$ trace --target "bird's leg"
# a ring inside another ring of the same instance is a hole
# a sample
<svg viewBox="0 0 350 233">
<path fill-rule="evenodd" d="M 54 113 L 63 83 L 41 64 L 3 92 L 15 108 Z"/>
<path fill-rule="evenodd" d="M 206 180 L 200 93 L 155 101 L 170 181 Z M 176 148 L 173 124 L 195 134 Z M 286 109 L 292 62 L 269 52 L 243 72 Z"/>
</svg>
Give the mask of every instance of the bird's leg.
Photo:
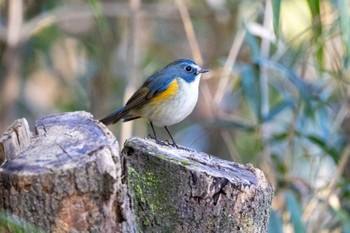
<svg viewBox="0 0 350 233">
<path fill-rule="evenodd" d="M 166 127 L 168 126 L 164 126 L 164 127 L 169 135 L 173 143 L 170 145 L 177 147 L 175 148 L 179 148 L 179 147 L 176 143 L 171 134 L 168 128 Z"/>
<path fill-rule="evenodd" d="M 161 144 L 163 143 L 157 138 L 157 136 L 152 122 L 151 121 L 149 122 L 154 136 L 154 141 L 155 139 L 156 143 Z"/>
<path fill-rule="evenodd" d="M 156 133 L 152 122 L 150 120 L 149 123 L 151 127 L 153 134 L 154 137 L 153 138 L 150 134 L 149 136 L 150 138 L 157 139 Z"/>
<path fill-rule="evenodd" d="M 181 149 L 191 152 L 195 152 L 195 150 L 188 148 L 177 145 L 168 128 L 166 127 L 168 126 L 164 126 L 164 127 L 169 135 L 173 143 L 171 144 L 169 145 L 171 145 L 177 148 L 177 149 Z"/>
</svg>

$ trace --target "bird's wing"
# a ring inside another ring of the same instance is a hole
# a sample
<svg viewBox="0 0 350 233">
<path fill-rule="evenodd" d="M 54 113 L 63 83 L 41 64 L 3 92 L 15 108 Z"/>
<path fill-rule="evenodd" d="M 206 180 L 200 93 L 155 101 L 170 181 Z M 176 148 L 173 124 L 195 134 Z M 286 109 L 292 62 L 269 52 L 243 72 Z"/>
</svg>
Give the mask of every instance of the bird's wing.
<svg viewBox="0 0 350 233">
<path fill-rule="evenodd" d="M 138 108 L 142 106 L 149 101 L 149 99 L 153 96 L 154 92 L 149 88 L 150 87 L 142 86 L 130 97 L 125 106 L 126 110 L 132 110 L 136 108 Z"/>
<path fill-rule="evenodd" d="M 158 95 L 167 90 L 172 80 L 172 77 L 168 75 L 159 72 L 149 77 L 145 82 L 130 98 L 127 102 L 125 106 L 126 109 L 130 111 L 136 108 L 138 108 L 142 106 L 148 102 L 154 97 Z"/>
<path fill-rule="evenodd" d="M 148 78 L 145 82 L 130 98 L 127 102 L 126 105 L 121 108 L 116 110 L 100 120 L 103 123 L 107 125 L 115 123 L 122 119 L 131 120 L 139 118 L 141 116 L 131 114 L 132 110 L 139 108 L 150 101 L 154 97 L 159 95 L 167 90 L 172 80 L 171 76 L 167 75 L 162 72 L 158 72 Z"/>
</svg>

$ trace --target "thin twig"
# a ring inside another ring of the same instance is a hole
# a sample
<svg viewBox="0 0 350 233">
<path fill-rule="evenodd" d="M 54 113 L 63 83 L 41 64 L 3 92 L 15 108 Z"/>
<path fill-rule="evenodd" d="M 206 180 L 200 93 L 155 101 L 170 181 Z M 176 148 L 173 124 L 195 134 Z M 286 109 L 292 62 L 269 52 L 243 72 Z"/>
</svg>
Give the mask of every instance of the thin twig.
<svg viewBox="0 0 350 233">
<path fill-rule="evenodd" d="M 190 46 L 191 47 L 192 55 L 195 61 L 196 61 L 201 65 L 203 64 L 203 60 L 199 46 L 199 44 L 195 34 L 192 22 L 189 15 L 188 9 L 184 1 L 182 0 L 175 0 L 176 3 L 180 13 L 181 17 Z M 202 88 L 201 86 L 200 92 L 204 98 L 204 101 L 208 109 L 212 110 L 213 109 L 209 106 L 212 106 L 212 100 L 213 98 L 208 85 L 206 82 L 202 82 Z"/>
<path fill-rule="evenodd" d="M 263 66 L 260 66 L 260 80 L 261 102 L 261 113 L 264 118 L 268 113 L 269 111 L 269 91 L 268 82 L 267 71 L 267 67 Z M 271 24 L 272 26 L 272 7 L 271 0 L 267 0 L 266 2 L 263 26 L 270 31 L 272 31 Z M 262 38 L 261 44 L 261 48 L 260 52 L 262 57 L 266 58 L 269 57 L 270 47 L 270 40 L 265 38 Z"/>
<path fill-rule="evenodd" d="M 76 20 L 87 20 L 94 17 L 91 9 L 88 4 L 64 4 L 66 5 L 59 6 L 50 11 L 46 11 L 24 22 L 21 28 L 20 35 L 20 42 L 23 43 L 28 40 L 32 36 L 53 25 L 69 22 L 73 22 Z M 165 3 L 145 3 L 142 10 L 148 18 L 165 19 L 173 20 L 177 18 L 171 13 L 177 10 L 173 4 Z M 107 17 L 111 17 L 126 18 L 131 17 L 130 8 L 127 3 L 119 2 L 99 2 L 103 14 Z M 6 25 L 0 25 L 0 41 L 6 41 L 8 28 Z"/>
<path fill-rule="evenodd" d="M 189 15 L 188 9 L 184 1 L 182 0 L 175 0 L 176 3 L 178 7 L 186 33 L 192 53 L 194 60 L 195 60 L 201 65 L 203 64 L 203 60 L 195 34 L 192 22 Z"/>
<path fill-rule="evenodd" d="M 139 78 L 139 74 L 138 70 L 139 66 L 139 55 L 140 57 L 139 51 L 140 17 L 140 12 L 141 0 L 130 0 L 130 10 L 131 16 L 130 21 L 131 27 L 129 38 L 130 43 L 129 44 L 129 53 L 128 55 L 130 67 L 129 68 L 130 72 L 129 79 L 124 95 L 124 102 L 128 101 L 127 100 L 136 90 Z M 128 124 L 122 124 L 121 126 L 120 141 L 122 142 L 127 138 L 131 137 L 133 128 L 133 121 Z"/>
<path fill-rule="evenodd" d="M 266 117 L 270 111 L 269 102 L 269 91 L 267 71 L 268 71 L 266 66 L 262 65 L 260 68 L 260 94 L 261 108 L 260 113 L 262 118 Z M 263 159 L 270 164 L 271 160 L 271 147 L 268 141 L 270 137 L 270 128 L 268 124 L 261 124 L 261 137 L 263 141 Z M 265 11 L 263 25 L 267 30 L 272 31 L 272 5 L 271 0 L 267 0 L 265 3 Z M 260 56 L 264 58 L 268 58 L 270 51 L 270 39 L 263 37 L 261 43 Z"/>
<path fill-rule="evenodd" d="M 304 210 L 304 212 L 302 216 L 303 221 L 306 222 L 314 213 L 317 207 L 319 213 L 326 212 L 329 201 L 330 196 L 335 192 L 336 188 L 336 186 L 341 176 L 345 169 L 350 156 L 350 144 L 348 144 L 343 151 L 341 155 L 341 157 L 334 175 L 325 190 L 324 198 L 322 199 L 325 200 L 320 203 L 320 201 L 320 197 L 316 194 L 309 202 L 309 203 Z M 319 207 L 319 203 L 322 205 L 320 206 Z M 319 220 L 322 221 L 322 219 Z"/>
<path fill-rule="evenodd" d="M 235 38 L 234 39 L 223 69 L 223 73 L 218 85 L 214 99 L 216 106 L 218 106 L 222 99 L 224 94 L 225 94 L 228 84 L 230 81 L 230 75 L 232 72 L 233 65 L 235 64 L 239 51 L 243 43 L 246 33 L 246 29 L 242 29 L 240 30 L 239 30 Z"/>
<path fill-rule="evenodd" d="M 238 156 L 239 154 L 236 149 L 233 142 L 234 141 L 231 135 L 229 130 L 222 130 L 220 131 L 221 137 L 222 137 L 224 141 L 227 146 L 227 148 L 229 152 L 230 156 L 232 160 L 238 163 L 242 163 L 242 161 L 240 157 Z"/>
<path fill-rule="evenodd" d="M 3 57 L 1 58 L 5 68 L 5 71 L 0 78 L 0 132 L 4 131 L 7 126 L 14 117 L 15 113 L 16 103 L 19 95 L 20 83 L 20 72 L 21 60 L 19 48 L 20 36 L 23 20 L 23 0 L 14 0 L 9 2 L 8 27 L 6 39 L 6 45 Z"/>
</svg>

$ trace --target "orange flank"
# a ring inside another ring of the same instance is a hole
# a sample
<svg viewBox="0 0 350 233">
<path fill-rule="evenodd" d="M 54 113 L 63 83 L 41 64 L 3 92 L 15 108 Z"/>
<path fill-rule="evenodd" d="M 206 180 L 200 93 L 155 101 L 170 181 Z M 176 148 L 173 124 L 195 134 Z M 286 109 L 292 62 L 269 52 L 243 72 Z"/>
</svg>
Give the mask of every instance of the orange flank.
<svg viewBox="0 0 350 233">
<path fill-rule="evenodd" d="M 157 104 L 163 102 L 167 100 L 177 93 L 179 87 L 178 86 L 178 82 L 175 78 L 169 85 L 167 89 L 159 94 L 153 97 L 150 102 L 152 104 Z"/>
</svg>

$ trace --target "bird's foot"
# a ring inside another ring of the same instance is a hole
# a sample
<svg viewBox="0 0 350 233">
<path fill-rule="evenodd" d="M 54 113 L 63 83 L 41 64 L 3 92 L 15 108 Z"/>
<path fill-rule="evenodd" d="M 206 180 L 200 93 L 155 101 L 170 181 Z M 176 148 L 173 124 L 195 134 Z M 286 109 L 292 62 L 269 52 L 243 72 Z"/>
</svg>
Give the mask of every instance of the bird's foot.
<svg viewBox="0 0 350 233">
<path fill-rule="evenodd" d="M 147 138 L 154 140 L 157 144 L 165 146 L 168 146 L 169 144 L 169 142 L 168 141 L 164 141 L 160 140 L 156 137 L 154 137 L 150 135 L 149 134 Z"/>
<path fill-rule="evenodd" d="M 165 140 L 165 143 L 169 146 L 170 146 L 174 147 L 179 148 L 177 144 L 174 142 L 170 142 L 169 140 Z"/>
<path fill-rule="evenodd" d="M 155 140 L 156 143 L 163 146 L 170 146 L 175 148 L 178 149 L 184 150 L 190 152 L 194 152 L 196 151 L 190 148 L 184 147 L 179 145 L 174 142 L 171 142 L 168 140 L 163 141 L 157 138 L 158 137 L 153 137 L 152 135 L 148 135 L 147 139 L 148 138 L 149 138 L 153 140 Z"/>
<path fill-rule="evenodd" d="M 179 149 L 184 150 L 188 152 L 197 152 L 195 150 L 187 147 L 181 146 L 176 145 L 176 148 Z"/>
<path fill-rule="evenodd" d="M 193 150 L 193 149 L 182 146 L 179 145 L 174 142 L 170 143 L 172 142 L 167 141 L 168 145 L 176 148 L 177 149 L 186 150 L 184 151 L 191 152 L 195 152 L 195 150 Z"/>
</svg>

